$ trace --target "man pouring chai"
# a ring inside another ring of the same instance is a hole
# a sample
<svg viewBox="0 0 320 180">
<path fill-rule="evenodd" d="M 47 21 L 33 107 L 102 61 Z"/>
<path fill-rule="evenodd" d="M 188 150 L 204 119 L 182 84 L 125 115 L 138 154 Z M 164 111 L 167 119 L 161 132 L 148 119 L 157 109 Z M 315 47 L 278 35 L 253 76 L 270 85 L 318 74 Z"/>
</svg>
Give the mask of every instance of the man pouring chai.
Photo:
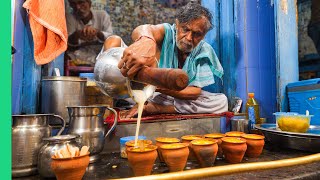
<svg viewBox="0 0 320 180">
<path fill-rule="evenodd" d="M 228 111 L 228 103 L 227 98 L 224 94 L 205 91 L 203 88 L 215 83 L 214 76 L 221 79 L 223 75 L 223 69 L 213 49 L 208 43 L 203 40 L 206 34 L 212 27 L 212 15 L 209 10 L 196 3 L 189 3 L 177 10 L 175 24 L 171 25 L 166 23 L 155 25 L 143 25 L 136 27 L 132 33 L 133 44 L 126 48 L 120 61 L 118 67 L 123 75 L 132 79 L 143 66 L 163 68 L 179 68 L 185 71 L 188 75 L 189 79 L 188 86 L 184 89 L 180 91 L 176 91 L 167 89 L 158 89 L 145 105 L 143 111 L 143 115 L 166 114 L 177 114 L 212 113 L 222 113 Z M 119 36 L 111 36 L 104 42 L 104 51 L 112 47 L 127 47 Z M 137 114 L 137 106 L 135 106 L 126 114 L 126 118 L 132 117 Z"/>
</svg>

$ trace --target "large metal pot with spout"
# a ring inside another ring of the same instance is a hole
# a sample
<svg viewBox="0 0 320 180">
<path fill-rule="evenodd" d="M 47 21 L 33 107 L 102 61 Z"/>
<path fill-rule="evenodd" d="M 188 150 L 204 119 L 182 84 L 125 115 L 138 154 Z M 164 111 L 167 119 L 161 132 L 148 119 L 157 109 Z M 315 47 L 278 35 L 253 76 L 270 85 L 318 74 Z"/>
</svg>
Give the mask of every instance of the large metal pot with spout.
<svg viewBox="0 0 320 180">
<path fill-rule="evenodd" d="M 100 54 L 97 58 L 97 59 L 94 70 L 94 77 L 96 81 L 97 86 L 100 88 L 103 93 L 111 97 L 118 99 L 122 99 L 127 98 L 129 97 L 129 93 L 127 87 L 127 78 L 123 76 L 118 68 L 118 63 L 121 59 L 124 49 L 125 48 L 112 48 Z"/>
<path fill-rule="evenodd" d="M 114 130 L 117 123 L 117 112 L 113 109 L 106 106 L 68 106 L 69 120 L 69 125 L 68 134 L 72 134 L 79 135 L 78 141 L 81 146 L 89 146 L 90 156 L 90 163 L 94 162 L 98 159 L 98 155 L 103 149 L 105 141 L 105 137 L 106 137 Z M 114 122 L 111 128 L 106 132 L 104 122 L 103 116 L 106 110 L 111 110 L 114 114 Z"/>
<path fill-rule="evenodd" d="M 141 90 L 151 92 L 151 96 L 152 95 L 156 87 L 168 89 L 175 90 L 181 90 L 185 88 L 188 84 L 188 77 L 187 73 L 180 69 L 163 68 L 159 68 L 143 67 L 137 74 L 133 79 L 129 79 L 123 76 L 118 68 L 118 64 L 123 54 L 125 48 L 115 47 L 116 48 L 111 48 L 104 52 L 99 55 L 96 62 L 94 70 L 94 76 L 96 83 L 102 92 L 111 97 L 118 99 L 123 99 L 132 96 L 132 90 Z"/>
<path fill-rule="evenodd" d="M 49 124 L 49 118 L 55 118 L 59 119 L 62 123 L 62 127 L 58 133 L 59 136 L 63 131 L 65 127 L 66 122 L 61 116 L 50 114 L 31 114 L 27 115 L 12 115 L 12 177 L 19 177 L 31 175 L 37 173 L 37 168 L 38 154 L 39 150 L 43 144 L 42 138 L 50 137 L 52 128 Z"/>
</svg>

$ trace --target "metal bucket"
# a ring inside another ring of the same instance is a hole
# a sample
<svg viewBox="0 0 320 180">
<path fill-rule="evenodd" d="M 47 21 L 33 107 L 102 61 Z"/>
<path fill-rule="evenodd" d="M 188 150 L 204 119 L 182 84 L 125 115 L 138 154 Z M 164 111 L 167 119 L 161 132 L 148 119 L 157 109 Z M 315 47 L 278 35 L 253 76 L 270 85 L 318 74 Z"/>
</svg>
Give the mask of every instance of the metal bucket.
<svg viewBox="0 0 320 180">
<path fill-rule="evenodd" d="M 52 76 L 50 77 L 43 77 L 41 85 L 41 113 L 51 113 L 56 114 L 61 116 L 65 119 L 67 124 L 69 123 L 69 119 L 68 112 L 66 106 L 81 106 L 85 105 L 85 90 L 87 79 L 83 78 L 67 76 Z M 59 121 L 55 120 L 49 122 L 51 124 L 59 124 Z"/>
</svg>

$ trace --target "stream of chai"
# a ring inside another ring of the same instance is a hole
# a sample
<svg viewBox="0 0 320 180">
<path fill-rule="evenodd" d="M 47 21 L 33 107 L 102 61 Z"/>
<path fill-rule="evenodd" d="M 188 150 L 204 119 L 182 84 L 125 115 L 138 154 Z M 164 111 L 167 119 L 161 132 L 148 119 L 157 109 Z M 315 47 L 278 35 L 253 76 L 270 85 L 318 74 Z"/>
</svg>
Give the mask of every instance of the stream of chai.
<svg viewBox="0 0 320 180">
<path fill-rule="evenodd" d="M 132 90 L 132 93 L 134 101 L 138 104 L 138 114 L 136 130 L 135 135 L 135 140 L 134 147 L 137 147 L 138 145 L 138 140 L 140 125 L 142 115 L 144 104 L 150 96 L 152 96 L 155 87 L 151 86 L 147 86 L 142 90 Z"/>
</svg>

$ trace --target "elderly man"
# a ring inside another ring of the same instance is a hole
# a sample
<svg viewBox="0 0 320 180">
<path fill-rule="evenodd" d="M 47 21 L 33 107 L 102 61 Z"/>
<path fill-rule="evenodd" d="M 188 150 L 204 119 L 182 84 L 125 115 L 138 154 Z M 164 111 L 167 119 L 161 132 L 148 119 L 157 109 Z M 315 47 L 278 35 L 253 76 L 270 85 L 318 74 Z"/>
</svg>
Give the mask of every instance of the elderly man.
<svg viewBox="0 0 320 180">
<path fill-rule="evenodd" d="M 110 17 L 105 11 L 91 10 L 91 0 L 69 0 L 69 4 L 73 10 L 72 14 L 67 14 L 67 28 L 69 37 L 68 40 L 68 49 L 67 53 L 71 59 L 79 59 L 89 64 L 93 65 L 98 54 L 106 38 L 110 36 L 113 32 Z"/>
<path fill-rule="evenodd" d="M 188 87 L 180 91 L 176 91 L 165 89 L 157 89 L 157 91 L 144 107 L 144 115 L 167 113 L 171 114 L 178 113 L 186 114 L 195 113 L 222 113 L 228 111 L 228 105 L 226 96 L 221 93 L 215 93 L 204 91 L 203 88 L 214 83 L 214 75 L 221 79 L 223 74 L 223 69 L 212 47 L 203 40 L 206 34 L 212 27 L 211 21 L 212 17 L 211 13 L 207 9 L 196 3 L 189 3 L 177 11 L 176 20 L 174 26 L 166 23 L 157 25 L 143 25 L 136 28 L 132 34 L 132 38 L 135 42 L 125 49 L 123 56 L 118 66 L 122 74 L 131 78 L 144 66 L 157 66 L 160 68 L 179 68 L 187 72 L 189 79 Z M 113 36 L 106 41 L 104 45 L 105 49 L 116 46 L 125 46 L 121 38 Z M 137 114 L 137 109 L 135 105 L 126 116 L 131 117 Z"/>
</svg>

